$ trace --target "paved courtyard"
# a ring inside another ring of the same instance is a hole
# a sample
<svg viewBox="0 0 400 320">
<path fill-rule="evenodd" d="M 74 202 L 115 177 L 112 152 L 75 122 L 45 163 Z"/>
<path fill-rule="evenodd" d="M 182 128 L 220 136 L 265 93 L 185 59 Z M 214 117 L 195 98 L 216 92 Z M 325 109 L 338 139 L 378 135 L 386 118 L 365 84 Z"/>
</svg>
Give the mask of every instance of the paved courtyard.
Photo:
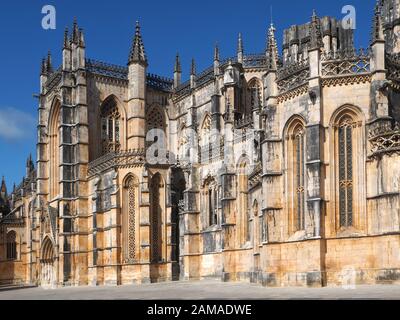
<svg viewBox="0 0 400 320">
<path fill-rule="evenodd" d="M 383 299 L 400 300 L 400 286 L 359 286 L 352 290 L 339 287 L 335 288 L 307 289 L 309 288 L 267 288 L 257 285 L 242 283 L 223 283 L 215 281 L 203 281 L 199 282 L 181 282 L 126 286 L 112 287 L 96 287 L 64 288 L 52 290 L 47 290 L 40 288 L 34 288 L 4 291 L 0 291 L 0 300 L 114 300 L 129 300 L 176 299 L 203 300 L 207 299 L 218 300 L 232 299 L 236 300 L 253 299 L 261 300 L 266 299 L 277 300 L 298 299 Z"/>
</svg>

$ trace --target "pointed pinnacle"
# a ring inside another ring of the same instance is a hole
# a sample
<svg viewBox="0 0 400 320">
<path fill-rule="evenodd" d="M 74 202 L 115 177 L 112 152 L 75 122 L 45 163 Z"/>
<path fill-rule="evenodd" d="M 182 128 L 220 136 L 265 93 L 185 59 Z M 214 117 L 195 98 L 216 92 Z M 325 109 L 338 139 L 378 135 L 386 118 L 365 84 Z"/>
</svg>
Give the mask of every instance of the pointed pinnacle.
<svg viewBox="0 0 400 320">
<path fill-rule="evenodd" d="M 147 59 L 143 43 L 141 34 L 140 25 L 138 21 L 136 21 L 135 36 L 132 45 L 129 57 L 128 63 L 134 63 L 138 62 L 147 64 Z"/>
<path fill-rule="evenodd" d="M 244 49 L 243 44 L 242 34 L 240 33 L 239 32 L 238 41 L 238 53 L 243 53 Z"/>
<path fill-rule="evenodd" d="M 196 75 L 196 68 L 195 59 L 192 59 L 191 68 L 191 73 L 192 77 L 194 75 Z"/>
<path fill-rule="evenodd" d="M 216 43 L 214 51 L 214 61 L 219 61 L 220 59 L 220 55 L 218 43 Z"/>
<path fill-rule="evenodd" d="M 77 19 L 78 18 L 74 17 L 73 27 L 72 38 L 72 42 L 76 44 L 78 43 L 79 39 L 79 31 L 78 26 Z"/>
<path fill-rule="evenodd" d="M 179 53 L 177 53 L 176 58 L 174 70 L 175 73 L 181 73 L 182 71 L 181 66 Z"/>
<path fill-rule="evenodd" d="M 46 69 L 47 73 L 52 73 L 53 70 L 52 66 L 52 62 L 51 53 L 49 50 L 48 52 L 46 64 Z"/>
</svg>

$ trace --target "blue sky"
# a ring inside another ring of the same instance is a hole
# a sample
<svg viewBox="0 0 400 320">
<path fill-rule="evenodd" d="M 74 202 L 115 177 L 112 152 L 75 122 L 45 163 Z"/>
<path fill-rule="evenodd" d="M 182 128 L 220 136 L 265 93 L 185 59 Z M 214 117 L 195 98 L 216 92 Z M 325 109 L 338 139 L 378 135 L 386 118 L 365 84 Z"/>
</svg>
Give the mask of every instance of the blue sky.
<svg viewBox="0 0 400 320">
<path fill-rule="evenodd" d="M 357 11 L 356 46 L 361 47 L 368 47 L 371 28 L 371 22 L 375 0 L 321 1 L 311 0 L 307 1 L 259 0 L 236 1 L 232 0 L 174 1 L 99 0 L 95 1 L 74 0 L 62 1 L 13 0 L 0 3 L 0 39 L 1 43 L 0 58 L 0 175 L 5 175 L 9 188 L 14 182 L 19 183 L 24 175 L 26 159 L 31 152 L 36 159 L 36 132 L 37 100 L 32 96 L 39 91 L 40 62 L 48 50 L 52 51 L 54 64 L 58 66 L 61 61 L 61 51 L 64 28 L 71 25 L 74 17 L 77 17 L 79 25 L 84 28 L 87 48 L 87 57 L 122 65 L 126 64 L 136 19 L 140 20 L 146 49 L 149 60 L 149 72 L 171 77 L 176 51 L 181 54 L 184 78 L 188 77 L 191 59 L 196 58 L 198 72 L 211 65 L 214 45 L 218 41 L 222 57 L 233 56 L 236 51 L 238 32 L 243 34 L 246 53 L 262 52 L 265 47 L 266 30 L 270 22 L 270 7 L 273 7 L 273 19 L 277 29 L 277 37 L 281 43 L 283 29 L 295 24 L 300 24 L 309 20 L 314 8 L 319 16 L 329 15 L 337 17 L 343 17 L 341 12 L 344 5 L 353 5 Z M 57 29 L 47 31 L 41 28 L 42 6 L 54 5 L 57 11 Z"/>
</svg>

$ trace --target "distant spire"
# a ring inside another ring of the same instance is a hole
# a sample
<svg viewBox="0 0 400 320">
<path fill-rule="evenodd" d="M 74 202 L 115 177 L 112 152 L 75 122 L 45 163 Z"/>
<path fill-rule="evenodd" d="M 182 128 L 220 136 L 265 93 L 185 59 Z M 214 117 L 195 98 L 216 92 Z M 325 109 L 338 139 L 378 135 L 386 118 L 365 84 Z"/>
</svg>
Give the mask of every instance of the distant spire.
<svg viewBox="0 0 400 320">
<path fill-rule="evenodd" d="M 47 75 L 47 69 L 46 62 L 46 58 L 43 58 L 41 64 L 41 75 Z"/>
<path fill-rule="evenodd" d="M 379 1 L 377 1 L 374 14 L 372 28 L 373 28 L 372 33 L 372 42 L 383 40 L 384 40 L 384 35 L 382 22 L 381 9 L 379 3 Z"/>
<path fill-rule="evenodd" d="M 278 54 L 278 50 L 277 43 L 275 35 L 276 30 L 272 22 L 268 31 L 267 42 L 267 46 L 266 53 L 268 61 L 268 65 L 269 69 L 273 70 L 277 70 Z"/>
<path fill-rule="evenodd" d="M 191 68 L 191 76 L 195 76 L 196 74 L 196 68 L 195 59 L 192 59 Z"/>
<path fill-rule="evenodd" d="M 214 50 L 214 61 L 219 61 L 220 59 L 220 55 L 218 43 L 216 43 Z"/>
<path fill-rule="evenodd" d="M 129 61 L 128 62 L 129 64 L 134 63 L 143 63 L 147 66 L 147 59 L 142 39 L 140 25 L 138 21 L 136 23 L 136 27 L 135 36 L 132 45 L 129 57 Z"/>
<path fill-rule="evenodd" d="M 68 26 L 67 28 L 66 26 L 64 33 L 64 45 L 63 43 L 64 49 L 66 49 L 70 48 L 69 32 Z"/>
<path fill-rule="evenodd" d="M 244 50 L 243 41 L 241 33 L 239 33 L 238 40 L 238 46 L 237 59 L 239 63 L 243 63 L 244 55 Z"/>
<path fill-rule="evenodd" d="M 78 44 L 79 40 L 79 29 L 77 21 L 77 19 L 78 18 L 74 17 L 73 27 L 72 36 L 72 42 L 76 44 Z"/>
<path fill-rule="evenodd" d="M 315 8 L 313 11 L 312 20 L 310 24 L 310 49 L 314 49 L 319 48 L 322 46 L 322 36 L 320 28 L 320 22 L 318 17 L 317 16 Z"/>
<path fill-rule="evenodd" d="M 180 59 L 179 53 L 177 53 L 175 63 L 174 72 L 177 73 L 181 73 L 182 71 Z"/>
<path fill-rule="evenodd" d="M 53 72 L 52 61 L 51 53 L 49 50 L 48 53 L 46 63 L 46 70 L 47 74 L 49 74 Z"/>
<path fill-rule="evenodd" d="M 242 53 L 244 52 L 244 48 L 243 43 L 242 35 L 243 34 L 239 33 L 238 38 L 238 53 Z"/>
<path fill-rule="evenodd" d="M 0 191 L 2 195 L 7 195 L 7 189 L 4 175 L 2 178 L 1 188 Z"/>
<path fill-rule="evenodd" d="M 79 36 L 78 45 L 83 48 L 85 47 L 85 42 L 83 29 L 81 28 L 79 28 Z"/>
</svg>

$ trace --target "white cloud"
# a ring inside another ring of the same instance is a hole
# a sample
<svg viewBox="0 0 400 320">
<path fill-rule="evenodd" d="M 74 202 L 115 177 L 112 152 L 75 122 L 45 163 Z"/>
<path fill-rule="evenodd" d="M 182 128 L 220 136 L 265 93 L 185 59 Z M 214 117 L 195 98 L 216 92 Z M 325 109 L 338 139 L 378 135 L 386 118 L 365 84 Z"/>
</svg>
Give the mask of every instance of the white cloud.
<svg viewBox="0 0 400 320">
<path fill-rule="evenodd" d="M 36 119 L 30 114 L 14 108 L 10 107 L 6 108 L 0 108 L 0 138 L 7 140 L 19 140 L 27 137 L 31 137 L 36 124 Z"/>
</svg>

